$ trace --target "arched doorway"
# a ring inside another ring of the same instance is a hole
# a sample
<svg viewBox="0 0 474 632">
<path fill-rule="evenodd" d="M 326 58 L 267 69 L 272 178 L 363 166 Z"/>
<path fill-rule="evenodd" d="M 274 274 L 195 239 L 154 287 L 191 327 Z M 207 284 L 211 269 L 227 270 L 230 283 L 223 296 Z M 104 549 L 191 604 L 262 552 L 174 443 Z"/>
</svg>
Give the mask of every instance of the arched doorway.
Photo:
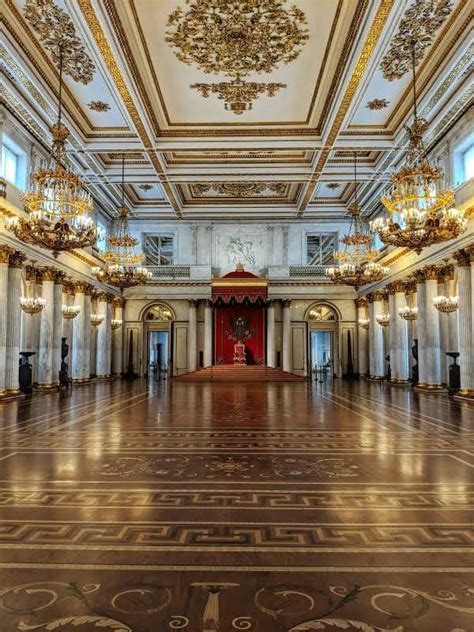
<svg viewBox="0 0 474 632">
<path fill-rule="evenodd" d="M 339 326 L 340 316 L 338 310 L 332 305 L 328 303 L 322 302 L 311 305 L 306 312 L 305 319 L 308 323 L 308 354 L 311 373 L 326 377 L 340 376 L 340 353 Z"/>
<path fill-rule="evenodd" d="M 156 303 L 147 307 L 143 313 L 144 330 L 143 359 L 143 364 L 146 368 L 146 375 L 156 378 L 172 374 L 172 323 L 175 319 L 175 315 L 171 307 L 163 303 Z"/>
</svg>

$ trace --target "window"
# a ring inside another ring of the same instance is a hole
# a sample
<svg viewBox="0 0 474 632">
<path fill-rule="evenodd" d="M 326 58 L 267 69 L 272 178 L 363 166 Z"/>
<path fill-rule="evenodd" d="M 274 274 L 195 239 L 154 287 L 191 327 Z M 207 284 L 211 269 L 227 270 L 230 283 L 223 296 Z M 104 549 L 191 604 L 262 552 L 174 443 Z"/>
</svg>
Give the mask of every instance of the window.
<svg viewBox="0 0 474 632">
<path fill-rule="evenodd" d="M 174 246 L 174 236 L 169 234 L 145 235 L 144 238 L 145 265 L 156 265 L 160 266 L 173 264 Z"/>
<path fill-rule="evenodd" d="M 464 180 L 466 181 L 474 177 L 474 142 L 467 150 L 463 152 L 462 158 L 464 175 Z"/>
<path fill-rule="evenodd" d="M 1 174 L 3 178 L 18 188 L 23 190 L 25 189 L 26 175 L 26 156 L 25 152 L 7 137 L 4 136 L 2 146 L 2 172 Z"/>
<path fill-rule="evenodd" d="M 334 232 L 329 234 L 308 234 L 306 240 L 307 264 L 310 265 L 327 265 L 334 262 L 333 256 L 336 248 L 337 236 Z"/>
<path fill-rule="evenodd" d="M 96 248 L 101 252 L 106 251 L 107 229 L 107 224 L 102 220 L 98 219 L 97 224 L 98 231 L 98 235 L 96 243 Z"/>
</svg>

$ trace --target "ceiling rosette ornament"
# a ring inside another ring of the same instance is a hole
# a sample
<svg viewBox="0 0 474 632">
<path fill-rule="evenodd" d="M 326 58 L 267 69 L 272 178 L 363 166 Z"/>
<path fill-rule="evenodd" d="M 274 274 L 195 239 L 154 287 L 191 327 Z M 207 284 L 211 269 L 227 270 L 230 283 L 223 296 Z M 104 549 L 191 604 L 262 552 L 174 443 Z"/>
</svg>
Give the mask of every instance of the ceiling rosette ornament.
<svg viewBox="0 0 474 632">
<path fill-rule="evenodd" d="M 188 65 L 195 65 L 207 74 L 227 75 L 231 80 L 227 82 L 192 84 L 192 88 L 199 90 L 205 98 L 214 93 L 225 102 L 225 108 L 239 115 L 253 108 L 251 102 L 263 94 L 271 97 L 287 85 L 279 83 L 247 82 L 243 78 L 251 74 L 270 73 L 279 65 L 291 63 L 298 57 L 308 39 L 308 33 L 304 26 L 307 22 L 304 12 L 294 6 L 287 8 L 285 0 L 242 0 L 238 1 L 220 0 L 188 0 L 189 7 L 186 12 L 180 7 L 169 15 L 166 40 L 179 60 Z"/>
<path fill-rule="evenodd" d="M 451 13 L 453 6 L 452 0 L 416 0 L 406 11 L 400 23 L 397 34 L 392 38 L 390 48 L 383 58 L 381 64 L 381 68 L 386 79 L 392 81 L 401 78 L 411 69 L 412 59 L 412 42 L 416 40 L 416 54 L 415 61 L 416 65 L 422 60 L 425 51 L 433 42 L 437 31 Z"/>
<path fill-rule="evenodd" d="M 240 198 L 241 197 L 252 197 L 261 195 L 265 193 L 275 196 L 284 196 L 286 189 L 286 183 L 246 182 L 228 182 L 208 184 L 197 184 L 193 185 L 194 192 L 201 197 L 207 193 L 212 193 L 223 196 Z"/>
<path fill-rule="evenodd" d="M 74 81 L 86 84 L 91 82 L 96 69 L 93 62 L 76 33 L 74 25 L 67 13 L 59 7 L 51 0 L 27 0 L 24 9 L 25 19 L 36 32 L 43 45 L 50 53 L 54 63 L 59 67 L 61 54 L 64 73 L 70 75 Z"/>
</svg>

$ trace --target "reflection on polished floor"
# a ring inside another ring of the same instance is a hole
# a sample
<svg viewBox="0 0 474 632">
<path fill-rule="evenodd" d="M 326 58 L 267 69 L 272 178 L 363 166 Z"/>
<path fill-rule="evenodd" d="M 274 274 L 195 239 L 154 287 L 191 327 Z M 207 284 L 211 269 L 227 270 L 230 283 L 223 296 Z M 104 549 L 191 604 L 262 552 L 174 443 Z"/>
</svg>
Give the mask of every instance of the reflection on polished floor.
<svg viewBox="0 0 474 632">
<path fill-rule="evenodd" d="M 474 630 L 473 517 L 473 466 L 474 406 L 362 382 L 237 384 L 149 383 L 118 381 L 79 387 L 61 401 L 53 393 L 2 406 L 0 517 L 0 631 L 29 630 L 159 632 L 172 629 L 187 632 L 291 632 L 313 630 L 456 632 Z"/>
</svg>

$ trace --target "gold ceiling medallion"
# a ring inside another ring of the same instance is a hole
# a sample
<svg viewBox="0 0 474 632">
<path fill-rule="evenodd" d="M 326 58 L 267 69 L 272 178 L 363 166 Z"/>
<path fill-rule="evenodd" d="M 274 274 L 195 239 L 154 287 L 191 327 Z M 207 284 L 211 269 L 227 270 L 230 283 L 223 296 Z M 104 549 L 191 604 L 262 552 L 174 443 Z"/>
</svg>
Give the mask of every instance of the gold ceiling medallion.
<svg viewBox="0 0 474 632">
<path fill-rule="evenodd" d="M 265 94 L 269 97 L 273 97 L 282 88 L 286 88 L 288 85 L 281 83 L 270 83 L 246 82 L 237 77 L 234 81 L 214 83 L 200 83 L 192 84 L 190 87 L 199 91 L 203 97 L 207 98 L 212 94 L 217 94 L 218 99 L 225 102 L 225 110 L 231 110 L 235 115 L 240 115 L 247 111 L 252 110 L 253 106 L 252 102 L 261 95 Z"/>
<path fill-rule="evenodd" d="M 110 110 L 110 105 L 107 103 L 99 100 L 97 101 L 92 101 L 88 103 L 88 107 L 92 110 L 98 112 L 105 112 L 109 110 Z"/>
<path fill-rule="evenodd" d="M 327 184 L 327 188 L 331 190 L 335 190 L 339 188 L 340 186 L 340 184 L 336 182 L 331 182 Z"/>
<path fill-rule="evenodd" d="M 449 16 L 453 6 L 452 0 L 416 0 L 405 13 L 400 23 L 398 31 L 391 42 L 391 47 L 382 59 L 381 66 L 384 77 L 390 81 L 401 78 L 410 70 L 412 61 L 412 42 L 416 40 L 416 65 L 422 58 L 425 50 L 433 43 L 436 32 Z"/>
<path fill-rule="evenodd" d="M 389 103 L 390 102 L 385 99 L 377 99 L 377 98 L 370 101 L 368 101 L 366 107 L 371 110 L 380 110 L 385 108 L 388 107 Z"/>
<path fill-rule="evenodd" d="M 222 183 L 196 184 L 192 185 L 193 191 L 197 196 L 202 196 L 209 192 L 217 195 L 237 198 L 242 197 L 253 197 L 261 195 L 265 193 L 269 193 L 275 196 L 281 196 L 285 195 L 286 189 L 286 183 L 250 182 L 224 182 Z"/>
<path fill-rule="evenodd" d="M 38 35 L 44 47 L 51 55 L 53 61 L 58 67 L 60 63 L 60 49 L 62 55 L 63 71 L 77 81 L 87 85 L 92 80 L 95 70 L 95 66 L 76 33 L 75 27 L 66 12 L 60 8 L 51 0 L 27 0 L 24 9 L 25 18 Z"/>
<path fill-rule="evenodd" d="M 252 108 L 252 101 L 265 94 L 270 97 L 287 85 L 278 83 L 247 82 L 242 79 L 251 74 L 270 73 L 281 63 L 288 64 L 297 58 L 308 38 L 308 31 L 301 27 L 307 23 L 305 13 L 294 6 L 288 9 L 284 8 L 285 0 L 243 0 L 239 2 L 229 2 L 225 0 L 193 0 L 186 12 L 179 8 L 169 15 L 166 40 L 174 50 L 176 57 L 188 65 L 195 65 L 208 74 L 227 75 L 232 81 L 213 83 L 199 83 L 191 85 L 205 97 L 215 93 L 225 104 L 225 108 L 239 115 Z"/>
</svg>

